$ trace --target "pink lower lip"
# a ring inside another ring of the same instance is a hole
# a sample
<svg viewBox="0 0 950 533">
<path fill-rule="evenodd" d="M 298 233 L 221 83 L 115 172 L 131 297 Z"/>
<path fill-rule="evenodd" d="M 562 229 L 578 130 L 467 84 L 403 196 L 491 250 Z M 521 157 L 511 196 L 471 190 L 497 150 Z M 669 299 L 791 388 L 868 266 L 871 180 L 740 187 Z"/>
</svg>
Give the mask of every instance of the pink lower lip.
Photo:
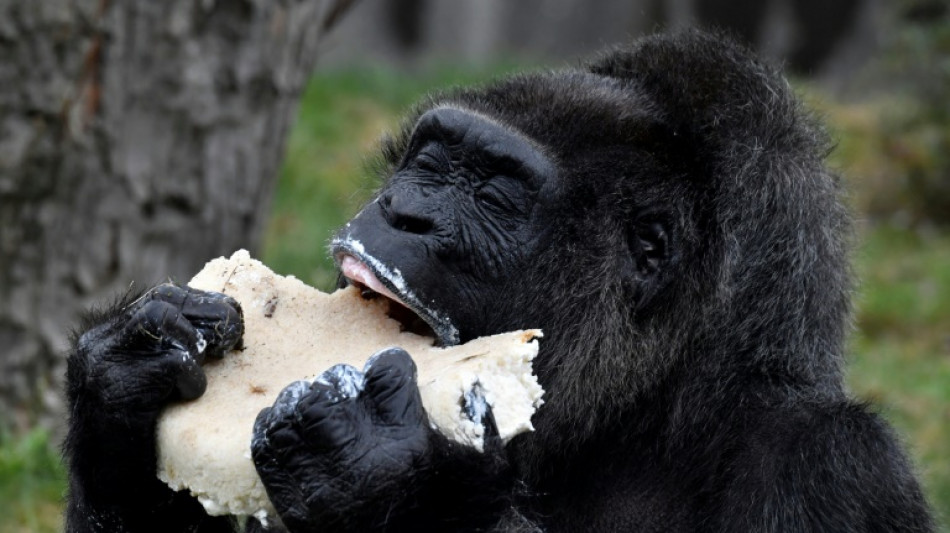
<svg viewBox="0 0 950 533">
<path fill-rule="evenodd" d="M 352 281 L 356 282 L 396 302 L 401 302 L 401 299 L 381 283 L 371 269 L 362 262 L 350 255 L 344 255 L 341 261 L 340 266 L 341 271 L 344 276 Z"/>
</svg>

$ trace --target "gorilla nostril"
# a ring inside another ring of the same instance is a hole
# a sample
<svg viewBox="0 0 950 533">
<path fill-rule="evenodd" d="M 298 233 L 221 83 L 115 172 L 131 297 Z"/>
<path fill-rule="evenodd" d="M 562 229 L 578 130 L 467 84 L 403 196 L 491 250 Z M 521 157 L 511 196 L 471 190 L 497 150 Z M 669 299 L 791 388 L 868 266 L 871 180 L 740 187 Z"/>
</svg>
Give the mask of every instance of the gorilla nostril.
<svg viewBox="0 0 950 533">
<path fill-rule="evenodd" d="M 432 221 L 426 219 L 396 213 L 392 225 L 397 230 L 410 233 L 424 235 L 430 233 L 433 227 Z"/>
<path fill-rule="evenodd" d="M 429 217 L 419 213 L 420 207 L 413 198 L 408 198 L 403 195 L 385 195 L 380 199 L 385 218 L 393 228 L 404 232 L 422 235 L 431 233 L 434 226 L 433 220 Z"/>
</svg>

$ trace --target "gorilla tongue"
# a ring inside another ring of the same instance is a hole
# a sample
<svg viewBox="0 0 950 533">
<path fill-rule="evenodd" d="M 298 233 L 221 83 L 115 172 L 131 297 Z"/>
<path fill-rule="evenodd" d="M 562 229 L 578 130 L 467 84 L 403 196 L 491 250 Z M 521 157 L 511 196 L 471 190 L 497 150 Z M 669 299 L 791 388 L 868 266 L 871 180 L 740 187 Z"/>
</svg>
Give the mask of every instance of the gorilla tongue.
<svg viewBox="0 0 950 533">
<path fill-rule="evenodd" d="M 381 283 L 368 266 L 351 255 L 344 255 L 341 262 L 340 267 L 342 274 L 348 279 L 363 285 L 367 288 L 386 297 L 395 302 L 405 305 L 399 297 Z"/>
</svg>

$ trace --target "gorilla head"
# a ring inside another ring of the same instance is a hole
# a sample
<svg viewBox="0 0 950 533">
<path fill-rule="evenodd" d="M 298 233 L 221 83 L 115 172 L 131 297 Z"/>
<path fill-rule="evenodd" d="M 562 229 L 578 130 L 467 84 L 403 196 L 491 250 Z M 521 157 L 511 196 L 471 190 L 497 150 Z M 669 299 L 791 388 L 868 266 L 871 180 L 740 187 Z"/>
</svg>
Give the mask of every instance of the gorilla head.
<svg viewBox="0 0 950 533">
<path fill-rule="evenodd" d="M 736 48 L 725 47 L 710 37 L 694 35 L 682 40 L 654 38 L 633 49 L 614 50 L 580 69 L 518 76 L 477 89 L 452 91 L 429 99 L 411 116 L 401 134 L 385 143 L 386 179 L 377 197 L 339 233 L 332 246 L 344 274 L 358 283 L 398 299 L 431 326 L 443 343 L 463 342 L 477 336 L 520 328 L 542 327 L 546 335 L 536 367 L 548 392 L 534 439 L 550 437 L 550 445 L 563 446 L 566 426 L 578 440 L 671 380 L 722 375 L 722 368 L 773 368 L 789 379 L 839 392 L 838 358 L 848 310 L 847 215 L 839 201 L 838 184 L 820 162 L 826 150 L 825 136 L 800 109 L 783 79 Z M 711 401 L 710 395 L 688 401 Z"/>
</svg>

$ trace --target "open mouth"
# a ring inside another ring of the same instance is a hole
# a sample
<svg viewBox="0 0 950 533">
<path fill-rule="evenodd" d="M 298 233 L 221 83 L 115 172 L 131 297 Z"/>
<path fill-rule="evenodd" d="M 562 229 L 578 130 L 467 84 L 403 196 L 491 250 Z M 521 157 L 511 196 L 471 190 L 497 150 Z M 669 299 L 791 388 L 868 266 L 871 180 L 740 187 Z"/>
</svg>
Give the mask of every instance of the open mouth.
<svg viewBox="0 0 950 533">
<path fill-rule="evenodd" d="M 389 268 L 373 257 L 365 253 L 362 245 L 357 240 L 334 240 L 332 247 L 337 264 L 348 283 L 358 288 L 364 298 L 370 299 L 382 296 L 388 300 L 388 315 L 400 323 L 404 331 L 435 338 L 439 344 L 446 346 L 460 343 L 458 331 L 444 315 L 422 304 L 421 300 L 409 289 L 399 270 Z"/>
<path fill-rule="evenodd" d="M 431 326 L 420 316 L 414 312 L 403 302 L 401 298 L 384 285 L 368 266 L 352 255 L 344 254 L 340 260 L 340 270 L 349 283 L 359 289 L 363 298 L 368 299 L 374 299 L 380 296 L 385 297 L 389 304 L 387 315 L 401 323 L 403 330 L 429 337 L 438 337 Z"/>
</svg>

